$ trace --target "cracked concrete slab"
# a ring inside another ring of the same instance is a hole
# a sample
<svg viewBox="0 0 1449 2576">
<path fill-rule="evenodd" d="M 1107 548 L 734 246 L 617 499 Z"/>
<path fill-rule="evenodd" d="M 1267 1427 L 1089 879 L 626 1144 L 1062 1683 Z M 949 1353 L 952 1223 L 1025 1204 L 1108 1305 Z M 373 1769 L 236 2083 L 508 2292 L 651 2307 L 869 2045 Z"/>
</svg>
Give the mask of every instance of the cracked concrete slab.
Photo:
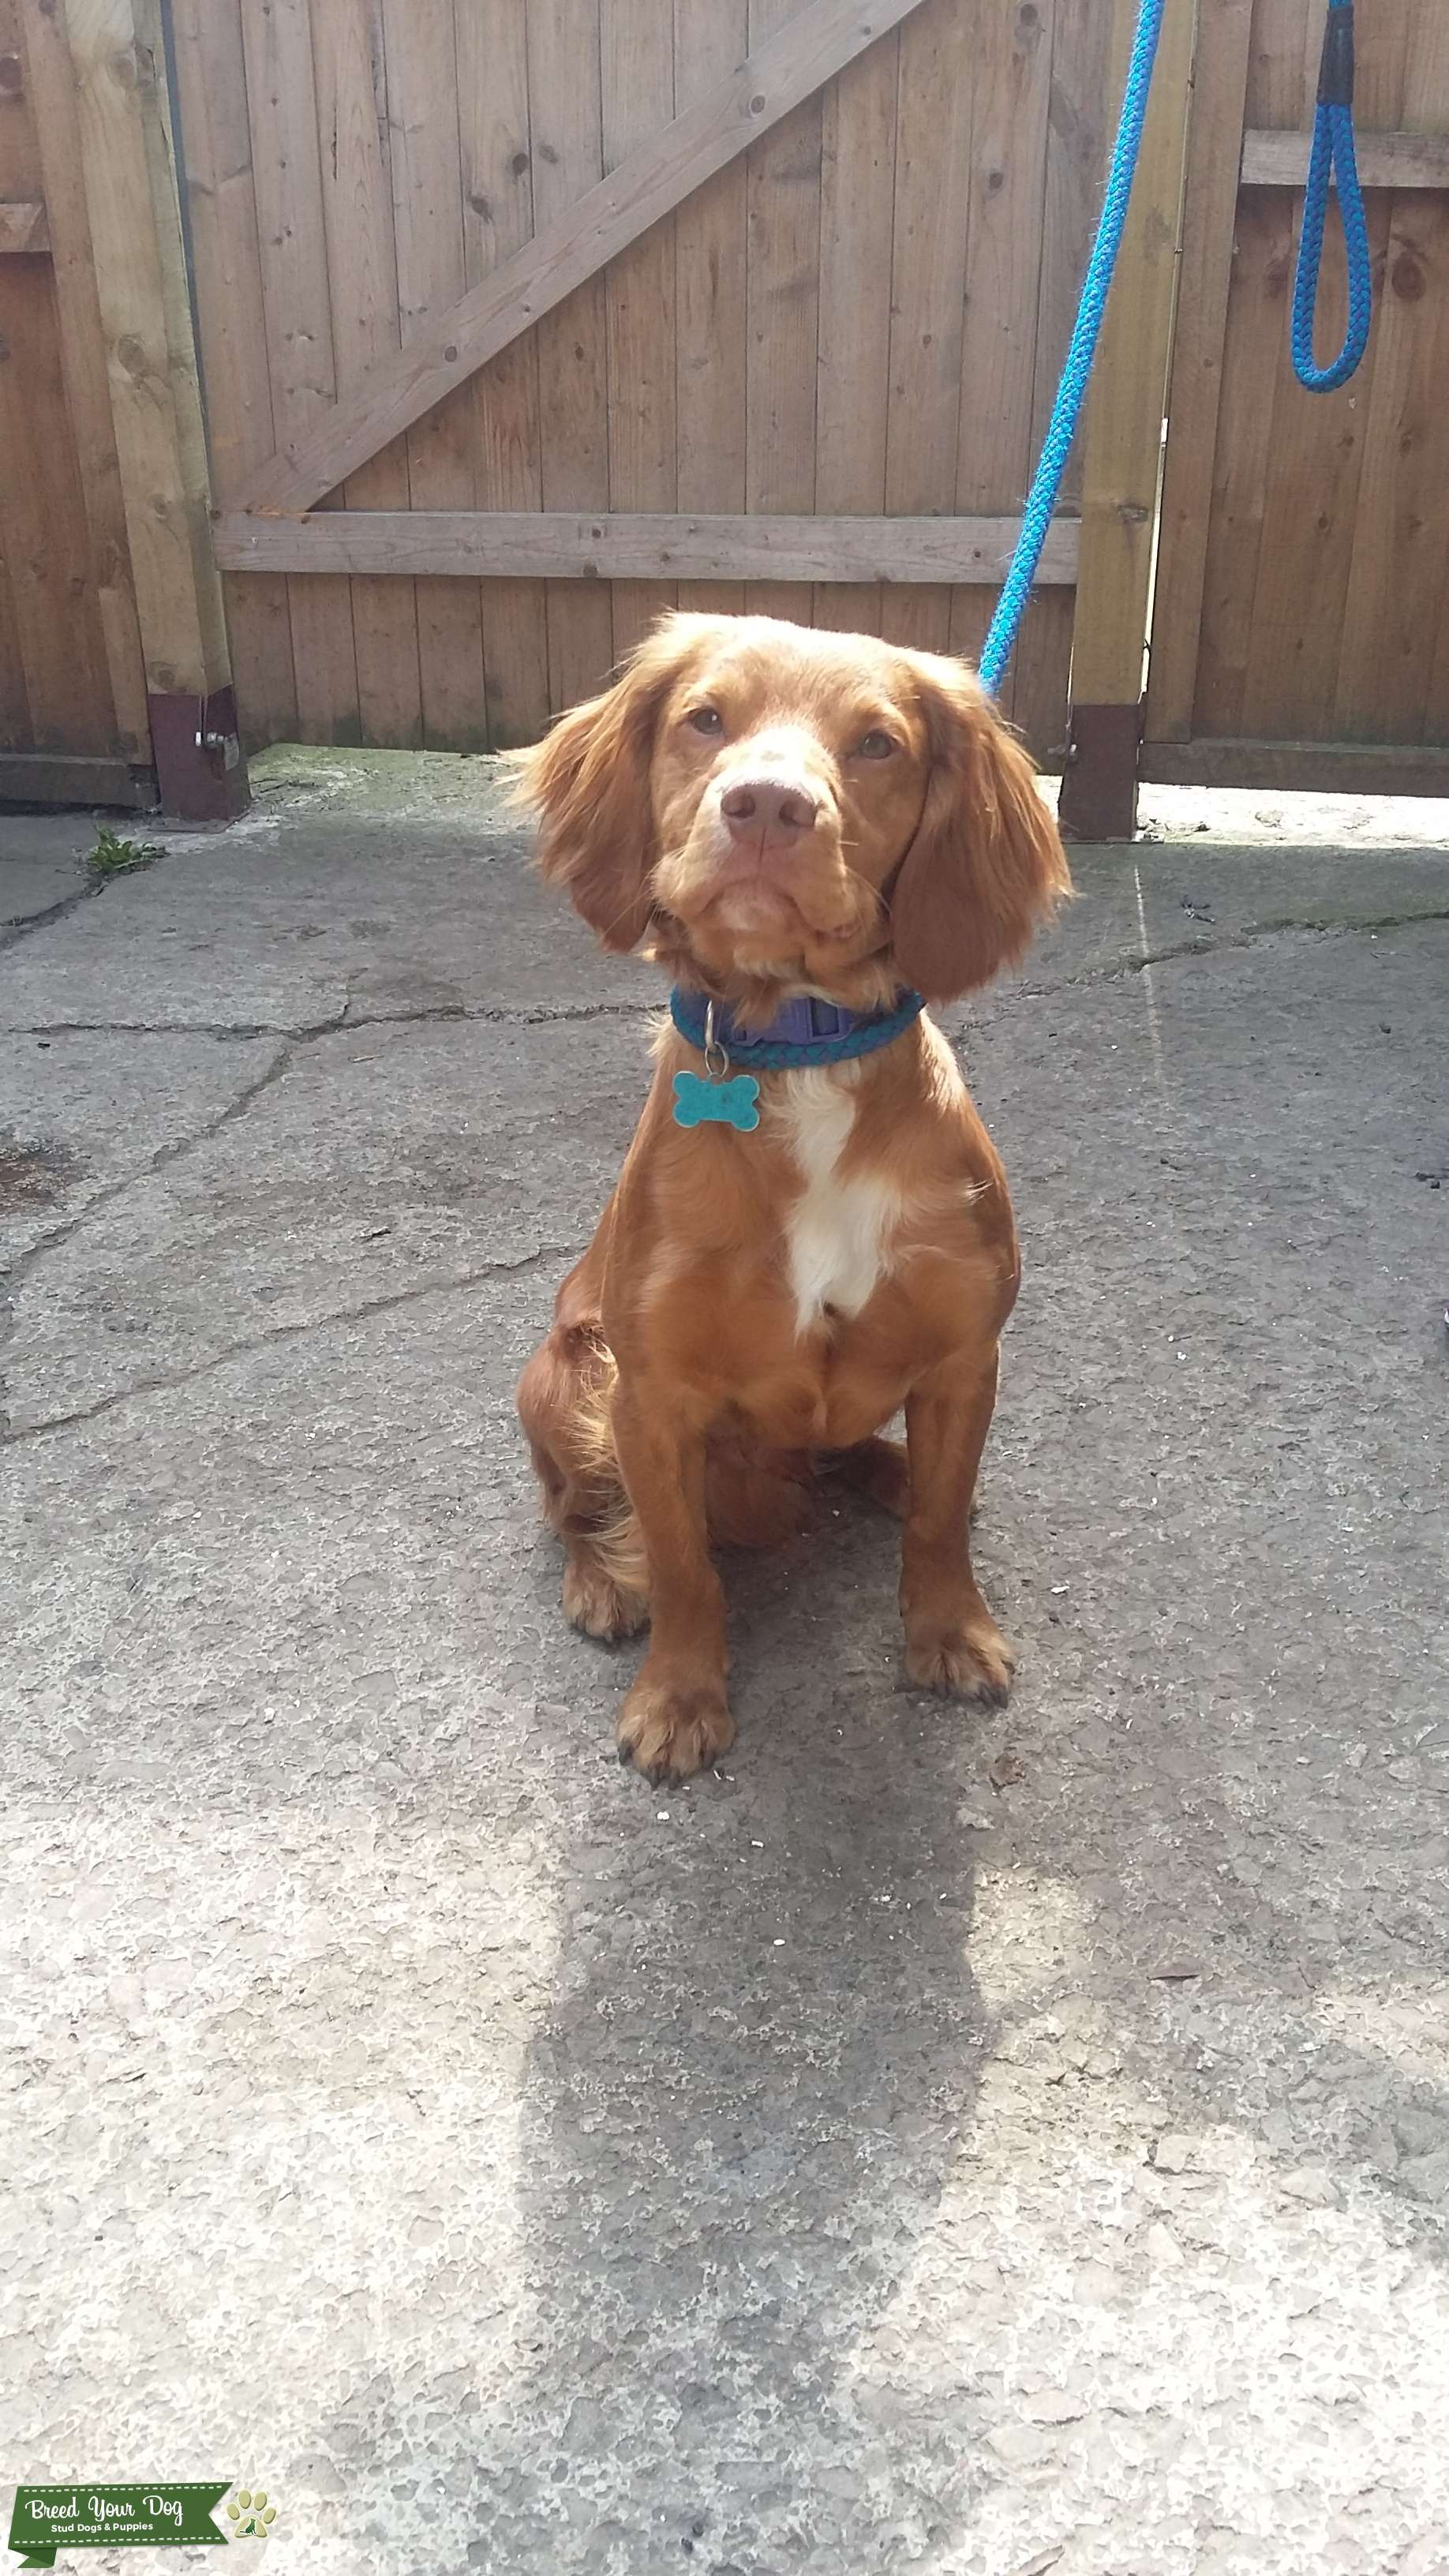
<svg viewBox="0 0 1449 2576">
<path fill-rule="evenodd" d="M 1432 2575 L 1449 2561 L 1449 2038 L 1442 1931 L 1449 1849 L 1444 1398 L 1449 1168 L 1441 1073 L 1449 859 L 1173 845 L 1080 857 L 1085 898 L 1019 983 L 950 1018 L 1015 1185 L 1028 1265 L 982 1497 L 982 1579 L 1023 1657 L 1011 1711 L 964 1717 L 901 1689 L 893 1528 L 844 1503 L 790 1550 L 728 1568 L 740 1739 L 719 1776 L 661 1797 L 616 1766 L 611 1722 L 631 1664 L 567 1634 L 511 1411 L 511 1386 L 609 1181 L 642 1088 L 651 980 L 593 954 L 529 882 L 466 762 L 442 811 L 426 775 L 385 815 L 334 781 L 275 808 L 267 835 L 192 844 L 8 953 L 0 986 L 23 1027 L 156 1013 L 181 1032 L 13 1039 L 31 1134 L 55 1072 L 54 1132 L 87 1169 L 56 1176 L 55 1240 L 12 1279 L 2 1623 L 9 1642 L 1 2021 L 10 2104 L 0 2256 L 0 2455 L 16 2476 L 251 2475 L 281 2501 L 276 2549 L 314 2576 L 474 2567 L 532 2576 L 929 2570 L 932 2576 Z M 339 1015 L 377 960 L 461 992 L 463 1012 L 290 1039 L 198 1037 L 197 1022 L 305 1030 Z"/>
<path fill-rule="evenodd" d="M 143 1032 L 103 1032 L 48 1038 L 0 1034 L 0 1268 L 71 1225 L 82 1210 L 165 1162 L 215 1125 L 281 1060 L 277 1040 L 219 1041 L 209 1036 L 159 1036 Z"/>
<path fill-rule="evenodd" d="M 9 959 L 0 996 L 0 1028 L 49 1030 L 120 1025 L 302 1033 L 333 1022 L 491 1011 L 513 1013 L 619 1005 L 646 1008 L 657 996 L 646 971 L 635 960 L 602 959 L 593 973 L 588 934 L 532 881 L 518 824 L 498 819 L 499 795 L 479 761 L 468 798 L 419 815 L 325 811 L 303 827 L 286 804 L 266 803 L 227 832 L 173 838 L 164 865 L 118 880 L 51 929 L 43 955 L 27 940 Z"/>
<path fill-rule="evenodd" d="M 650 1062 L 644 1018 L 629 1022 L 602 1067 L 596 1022 L 501 1028 L 479 1023 L 364 1028 L 288 1053 L 265 1041 L 244 1112 L 204 1136 L 206 1151 L 175 1155 L 97 1213 L 14 1290 L 7 1368 L 12 1429 L 95 1405 L 136 1382 L 182 1375 L 232 1349 L 465 1277 L 519 1266 L 550 1246 L 563 1268 L 582 1251 L 627 1146 Z"/>
</svg>

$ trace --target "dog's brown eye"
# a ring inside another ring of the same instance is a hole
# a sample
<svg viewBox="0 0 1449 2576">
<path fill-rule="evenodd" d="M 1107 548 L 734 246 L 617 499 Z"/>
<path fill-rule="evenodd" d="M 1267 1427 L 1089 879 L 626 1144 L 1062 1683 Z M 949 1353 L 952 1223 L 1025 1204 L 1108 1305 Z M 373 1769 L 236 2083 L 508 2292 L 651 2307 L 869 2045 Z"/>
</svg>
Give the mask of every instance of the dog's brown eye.
<svg viewBox="0 0 1449 2576">
<path fill-rule="evenodd" d="M 717 735 L 723 731 L 723 719 L 717 708 L 706 705 L 691 710 L 686 719 L 687 723 L 701 735 Z"/>
<path fill-rule="evenodd" d="M 855 756 L 872 760 L 880 760 L 890 757 L 897 748 L 894 738 L 882 729 L 876 728 L 867 732 L 857 746 Z"/>
</svg>

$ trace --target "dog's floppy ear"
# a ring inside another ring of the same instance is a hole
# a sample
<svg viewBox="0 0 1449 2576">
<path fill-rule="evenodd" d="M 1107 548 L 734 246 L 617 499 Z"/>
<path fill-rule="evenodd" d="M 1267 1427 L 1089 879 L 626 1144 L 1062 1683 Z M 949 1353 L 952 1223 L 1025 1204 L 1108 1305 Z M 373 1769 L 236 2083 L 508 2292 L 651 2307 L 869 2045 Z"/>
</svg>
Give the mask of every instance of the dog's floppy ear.
<svg viewBox="0 0 1449 2576">
<path fill-rule="evenodd" d="M 1072 888 L 1056 822 L 1038 792 L 1031 757 L 997 715 L 975 675 L 962 662 L 914 652 L 911 661 L 928 730 L 931 767 L 920 825 L 889 893 L 893 953 L 904 977 L 931 1001 L 948 1001 L 986 981 L 1024 953 L 1034 933 Z"/>
<path fill-rule="evenodd" d="M 670 614 L 643 640 L 614 686 L 565 714 L 541 744 L 512 756 L 518 802 L 536 811 L 539 821 L 537 863 L 547 882 L 562 885 L 606 949 L 630 951 L 643 935 L 650 917 L 652 872 L 659 855 L 649 781 L 654 732 L 662 702 L 708 620 Z"/>
</svg>

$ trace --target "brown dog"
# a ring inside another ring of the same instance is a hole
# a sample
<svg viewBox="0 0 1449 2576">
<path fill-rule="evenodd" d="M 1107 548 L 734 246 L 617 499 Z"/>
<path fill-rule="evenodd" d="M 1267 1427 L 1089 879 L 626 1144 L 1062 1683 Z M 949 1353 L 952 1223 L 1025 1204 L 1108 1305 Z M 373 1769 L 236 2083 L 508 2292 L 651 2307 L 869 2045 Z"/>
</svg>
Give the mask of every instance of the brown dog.
<svg viewBox="0 0 1449 2576">
<path fill-rule="evenodd" d="M 761 618 L 667 616 L 610 691 L 571 712 L 521 763 L 522 793 L 541 818 L 539 863 L 610 949 L 646 948 L 675 978 L 675 1022 L 658 1040 L 653 1086 L 618 1185 L 588 1251 L 560 1288 L 553 1330 L 526 1370 L 517 1395 L 551 1525 L 565 1543 L 564 1610 L 576 1627 L 611 1640 L 652 1621 L 651 1649 L 622 1709 L 619 1746 L 651 1780 L 685 1778 L 731 1742 L 723 1597 L 709 1542 L 765 1543 L 799 1524 L 816 1457 L 824 1451 L 905 1522 L 900 1597 L 910 1680 L 973 1700 L 1003 1701 L 1014 1664 L 971 1573 L 967 1520 L 997 1387 L 998 1338 L 1017 1294 L 1019 1257 L 1004 1175 L 946 1042 L 917 1005 L 957 997 L 1018 956 L 1070 885 L 1062 847 L 1027 758 L 961 663 Z M 906 1448 L 877 1435 L 904 1405 Z"/>
</svg>

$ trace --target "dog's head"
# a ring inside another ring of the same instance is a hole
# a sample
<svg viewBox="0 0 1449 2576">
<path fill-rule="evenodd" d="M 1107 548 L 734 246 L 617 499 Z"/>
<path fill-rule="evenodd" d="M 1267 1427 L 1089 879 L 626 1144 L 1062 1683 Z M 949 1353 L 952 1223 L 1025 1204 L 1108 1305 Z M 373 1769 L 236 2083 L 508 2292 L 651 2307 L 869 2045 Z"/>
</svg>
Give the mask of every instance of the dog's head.
<svg viewBox="0 0 1449 2576">
<path fill-rule="evenodd" d="M 520 756 L 521 795 L 540 815 L 539 863 L 545 878 L 563 885 L 606 947 L 629 951 L 649 933 L 660 957 L 722 990 L 743 980 L 811 986 L 849 998 L 909 984 L 934 1001 L 957 997 L 1017 958 L 1070 885 L 1064 854 L 1029 760 L 964 664 L 863 637 L 813 631 L 769 619 L 676 615 L 664 618 L 610 690 L 566 715 L 542 744 Z"/>
</svg>

